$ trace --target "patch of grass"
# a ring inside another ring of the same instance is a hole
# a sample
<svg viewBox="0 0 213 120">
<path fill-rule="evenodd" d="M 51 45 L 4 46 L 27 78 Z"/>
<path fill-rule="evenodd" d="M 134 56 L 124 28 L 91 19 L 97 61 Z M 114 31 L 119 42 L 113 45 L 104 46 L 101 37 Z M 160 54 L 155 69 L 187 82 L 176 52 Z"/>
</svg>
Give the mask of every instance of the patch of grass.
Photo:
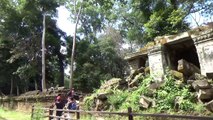
<svg viewBox="0 0 213 120">
<path fill-rule="evenodd" d="M 30 115 L 30 113 L 26 113 L 14 111 L 9 110 L 1 108 L 0 109 L 0 119 L 3 120 L 30 120 L 31 113 Z"/>
</svg>

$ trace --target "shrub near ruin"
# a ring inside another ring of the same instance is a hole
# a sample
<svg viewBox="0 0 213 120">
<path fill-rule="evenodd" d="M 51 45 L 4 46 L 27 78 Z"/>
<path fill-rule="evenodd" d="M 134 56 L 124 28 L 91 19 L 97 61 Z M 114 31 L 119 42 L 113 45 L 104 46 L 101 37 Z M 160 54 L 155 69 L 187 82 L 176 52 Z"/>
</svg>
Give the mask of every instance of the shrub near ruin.
<svg viewBox="0 0 213 120">
<path fill-rule="evenodd" d="M 155 112 L 166 112 L 185 111 L 192 112 L 190 111 L 198 112 L 198 113 L 205 110 L 203 106 L 204 105 L 202 105 L 198 103 L 196 98 L 195 93 L 191 92 L 188 85 L 179 85 L 172 75 L 168 72 L 164 77 L 164 83 L 161 84 L 160 87 L 152 91 L 152 95 L 150 95 L 148 86 L 155 81 L 153 79 L 151 76 L 148 76 L 139 78 L 140 83 L 139 83 L 138 87 L 131 88 L 127 90 L 121 90 L 115 89 L 110 91 L 111 93 L 107 96 L 109 104 L 111 105 L 109 109 L 111 111 L 126 111 L 128 107 L 132 107 L 132 108 L 134 112 L 139 112 L 142 110 Z M 146 109 L 141 109 L 141 106 L 139 101 L 142 95 L 147 96 L 154 101 L 154 104 L 150 106 Z M 87 108 L 91 107 L 92 105 L 93 99 L 95 94 L 97 95 L 99 91 L 97 90 L 93 95 L 86 98 L 87 100 L 86 105 L 87 103 Z"/>
<path fill-rule="evenodd" d="M 169 73 L 165 75 L 164 79 L 165 81 L 163 85 L 155 92 L 154 97 L 156 100 L 156 108 L 158 111 L 173 110 L 177 110 L 190 111 L 194 110 L 195 102 L 194 100 L 196 99 L 194 94 L 190 92 L 189 91 L 189 86 L 186 85 L 182 86 L 182 87 L 175 83 L 175 80 Z"/>
</svg>

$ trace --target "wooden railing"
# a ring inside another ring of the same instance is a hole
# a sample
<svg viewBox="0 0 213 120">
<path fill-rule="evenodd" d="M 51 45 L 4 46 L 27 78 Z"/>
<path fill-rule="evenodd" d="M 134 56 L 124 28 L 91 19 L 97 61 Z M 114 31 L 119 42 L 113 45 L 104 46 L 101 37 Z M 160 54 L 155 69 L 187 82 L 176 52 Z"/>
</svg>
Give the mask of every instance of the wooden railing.
<svg viewBox="0 0 213 120">
<path fill-rule="evenodd" d="M 160 114 L 145 114 L 133 113 L 131 107 L 128 108 L 127 112 L 116 112 L 98 111 L 91 111 L 79 110 L 79 106 L 77 110 L 68 110 L 62 109 L 44 108 L 38 108 L 33 106 L 32 109 L 31 120 L 33 120 L 34 116 L 34 111 L 37 110 L 44 110 L 49 115 L 44 115 L 42 116 L 50 119 L 48 120 L 52 120 L 54 118 L 59 118 L 65 120 L 80 120 L 80 114 L 92 114 L 105 115 L 103 114 L 124 116 L 128 117 L 128 120 L 133 120 L 135 116 L 148 117 L 153 117 L 158 119 L 159 118 L 163 118 L 180 119 L 197 120 L 213 120 L 213 117 L 211 116 L 200 116 L 178 115 Z M 63 116 L 59 116 L 53 115 L 53 111 L 63 111 L 65 113 L 74 113 L 75 115 L 75 117 L 71 118 L 67 118 Z"/>
</svg>

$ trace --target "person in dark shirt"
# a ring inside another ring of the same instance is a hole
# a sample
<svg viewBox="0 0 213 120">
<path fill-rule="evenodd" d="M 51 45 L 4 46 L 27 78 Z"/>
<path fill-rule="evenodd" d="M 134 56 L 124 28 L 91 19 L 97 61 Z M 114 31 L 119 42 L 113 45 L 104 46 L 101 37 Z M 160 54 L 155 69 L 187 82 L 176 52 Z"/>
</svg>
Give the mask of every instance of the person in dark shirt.
<svg viewBox="0 0 213 120">
<path fill-rule="evenodd" d="M 73 98 L 75 93 L 75 91 L 73 87 L 71 90 L 70 88 L 70 90 L 67 94 L 68 97 Z"/>
<path fill-rule="evenodd" d="M 55 103 L 56 109 L 63 109 L 64 105 L 63 101 L 61 100 L 61 96 L 57 96 Z M 60 117 L 61 116 L 63 111 L 60 111 L 56 110 L 56 116 Z M 60 120 L 60 118 L 57 119 Z"/>
</svg>

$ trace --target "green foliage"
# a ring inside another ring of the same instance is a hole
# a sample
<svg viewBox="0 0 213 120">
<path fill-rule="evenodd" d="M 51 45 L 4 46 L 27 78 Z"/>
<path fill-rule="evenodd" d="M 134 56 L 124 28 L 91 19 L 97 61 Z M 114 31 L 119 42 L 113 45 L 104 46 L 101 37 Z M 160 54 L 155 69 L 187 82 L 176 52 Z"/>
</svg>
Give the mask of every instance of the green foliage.
<svg viewBox="0 0 213 120">
<path fill-rule="evenodd" d="M 112 94 L 112 96 L 111 94 L 108 98 L 108 102 L 113 106 L 111 107 L 112 109 L 110 110 L 114 111 L 119 109 L 119 108 L 122 104 L 123 103 L 124 103 L 126 99 L 129 95 L 129 92 L 128 91 L 114 90 Z"/>
<path fill-rule="evenodd" d="M 165 75 L 164 81 L 165 81 L 161 87 L 155 91 L 154 92 L 154 98 L 153 98 L 156 102 L 156 106 L 153 107 L 155 107 L 157 111 L 163 111 L 179 109 L 185 111 L 192 111 L 196 109 L 194 108 L 196 104 L 194 100 L 195 100 L 195 97 L 193 93 L 189 92 L 189 88 L 186 84 L 184 87 L 181 87 L 175 83 L 175 80 L 169 73 Z M 139 96 L 142 94 L 146 96 L 147 96 L 147 86 L 150 82 L 149 80 L 147 85 L 147 82 L 145 81 L 141 83 L 141 87 L 137 90 L 135 91 L 142 91 L 137 94 L 137 92 L 135 96 Z M 135 99 L 135 101 L 139 101 L 139 99 Z M 177 102 L 176 104 L 174 103 Z M 145 92 L 141 92 L 143 91 Z M 134 96 L 134 92 L 133 93 Z"/>
<path fill-rule="evenodd" d="M 44 110 L 40 109 L 43 107 L 39 104 L 36 104 L 35 107 L 38 108 L 34 110 L 34 112 L 32 120 L 43 120 L 44 116 Z"/>
<path fill-rule="evenodd" d="M 194 105 L 194 110 L 198 112 L 199 113 L 204 113 L 205 112 L 205 108 L 203 104 L 197 103 L 199 104 Z"/>
<path fill-rule="evenodd" d="M 151 82 L 152 81 L 152 77 L 148 76 L 144 78 L 143 77 L 138 79 L 142 80 L 141 81 L 140 85 L 139 86 L 136 90 L 130 91 L 129 90 L 129 94 L 125 101 L 126 102 L 123 102 L 120 108 L 121 110 L 126 109 L 131 106 L 133 110 L 138 111 L 139 109 L 139 101 L 141 95 L 143 95 L 141 94 L 146 95 L 148 91 L 148 86 Z"/>
<path fill-rule="evenodd" d="M 64 57 L 60 52 L 60 37 L 65 34 L 61 30 L 57 28 L 56 22 L 53 16 L 56 16 L 56 9 L 59 5 L 60 2 L 57 0 L 45 0 L 47 1 L 39 0 L 18 0 L 13 1 L 9 0 L 4 0 L 0 5 L 1 22 L 0 23 L 0 37 L 1 41 L 0 56 L 5 55 L 4 59 L 1 58 L 0 63 L 2 65 L 1 68 L 7 69 L 3 75 L 1 70 L 0 73 L 4 79 L 0 80 L 5 84 L 9 84 L 5 88 L 0 86 L 1 92 L 8 94 L 9 89 L 10 85 L 8 80 L 14 80 L 14 86 L 20 87 L 20 93 L 36 89 L 36 84 L 38 84 L 38 90 L 40 86 L 39 82 L 41 74 L 41 54 L 40 50 L 42 27 L 42 15 L 44 11 L 47 13 L 46 21 L 47 25 L 46 36 L 46 46 L 47 50 L 46 55 L 46 61 L 47 65 L 46 72 L 46 76 L 48 85 L 51 83 L 59 84 L 57 83 L 63 83 L 64 69 L 63 67 Z M 61 87 L 64 84 L 60 84 Z M 15 88 L 13 92 L 15 94 Z"/>
<path fill-rule="evenodd" d="M 90 110 L 94 107 L 95 103 L 94 105 L 94 98 L 96 97 L 96 93 L 95 93 L 90 96 L 86 96 L 84 99 L 84 105 L 85 109 Z"/>
<path fill-rule="evenodd" d="M 190 111 L 194 110 L 195 100 L 194 102 L 195 96 L 191 93 L 189 91 L 189 89 L 187 85 L 183 86 L 185 87 L 180 87 L 180 86 L 176 84 L 174 78 L 169 74 L 168 73 L 165 77 L 165 83 L 157 90 L 155 94 L 156 102 L 156 107 L 159 111 L 179 109 L 186 111 Z M 178 106 L 175 105 L 175 102 L 177 102 Z M 178 108 L 175 108 L 176 107 Z"/>
<path fill-rule="evenodd" d="M 126 61 L 124 61 L 122 54 L 120 51 L 120 41 L 121 43 L 120 35 L 119 33 L 112 30 L 110 30 L 109 34 L 104 34 L 99 37 L 98 40 L 93 43 L 91 43 L 87 40 L 84 39 L 77 42 L 76 45 L 76 54 L 75 61 L 77 61 L 76 66 L 76 68 L 74 76 L 74 84 L 75 88 L 79 89 L 86 92 L 89 92 L 99 87 L 101 83 L 100 79 L 101 80 L 108 80 L 113 77 L 116 77 L 123 78 L 127 65 Z M 67 50 L 71 51 L 70 46 L 69 39 L 68 44 L 69 42 L 69 49 Z"/>
</svg>

